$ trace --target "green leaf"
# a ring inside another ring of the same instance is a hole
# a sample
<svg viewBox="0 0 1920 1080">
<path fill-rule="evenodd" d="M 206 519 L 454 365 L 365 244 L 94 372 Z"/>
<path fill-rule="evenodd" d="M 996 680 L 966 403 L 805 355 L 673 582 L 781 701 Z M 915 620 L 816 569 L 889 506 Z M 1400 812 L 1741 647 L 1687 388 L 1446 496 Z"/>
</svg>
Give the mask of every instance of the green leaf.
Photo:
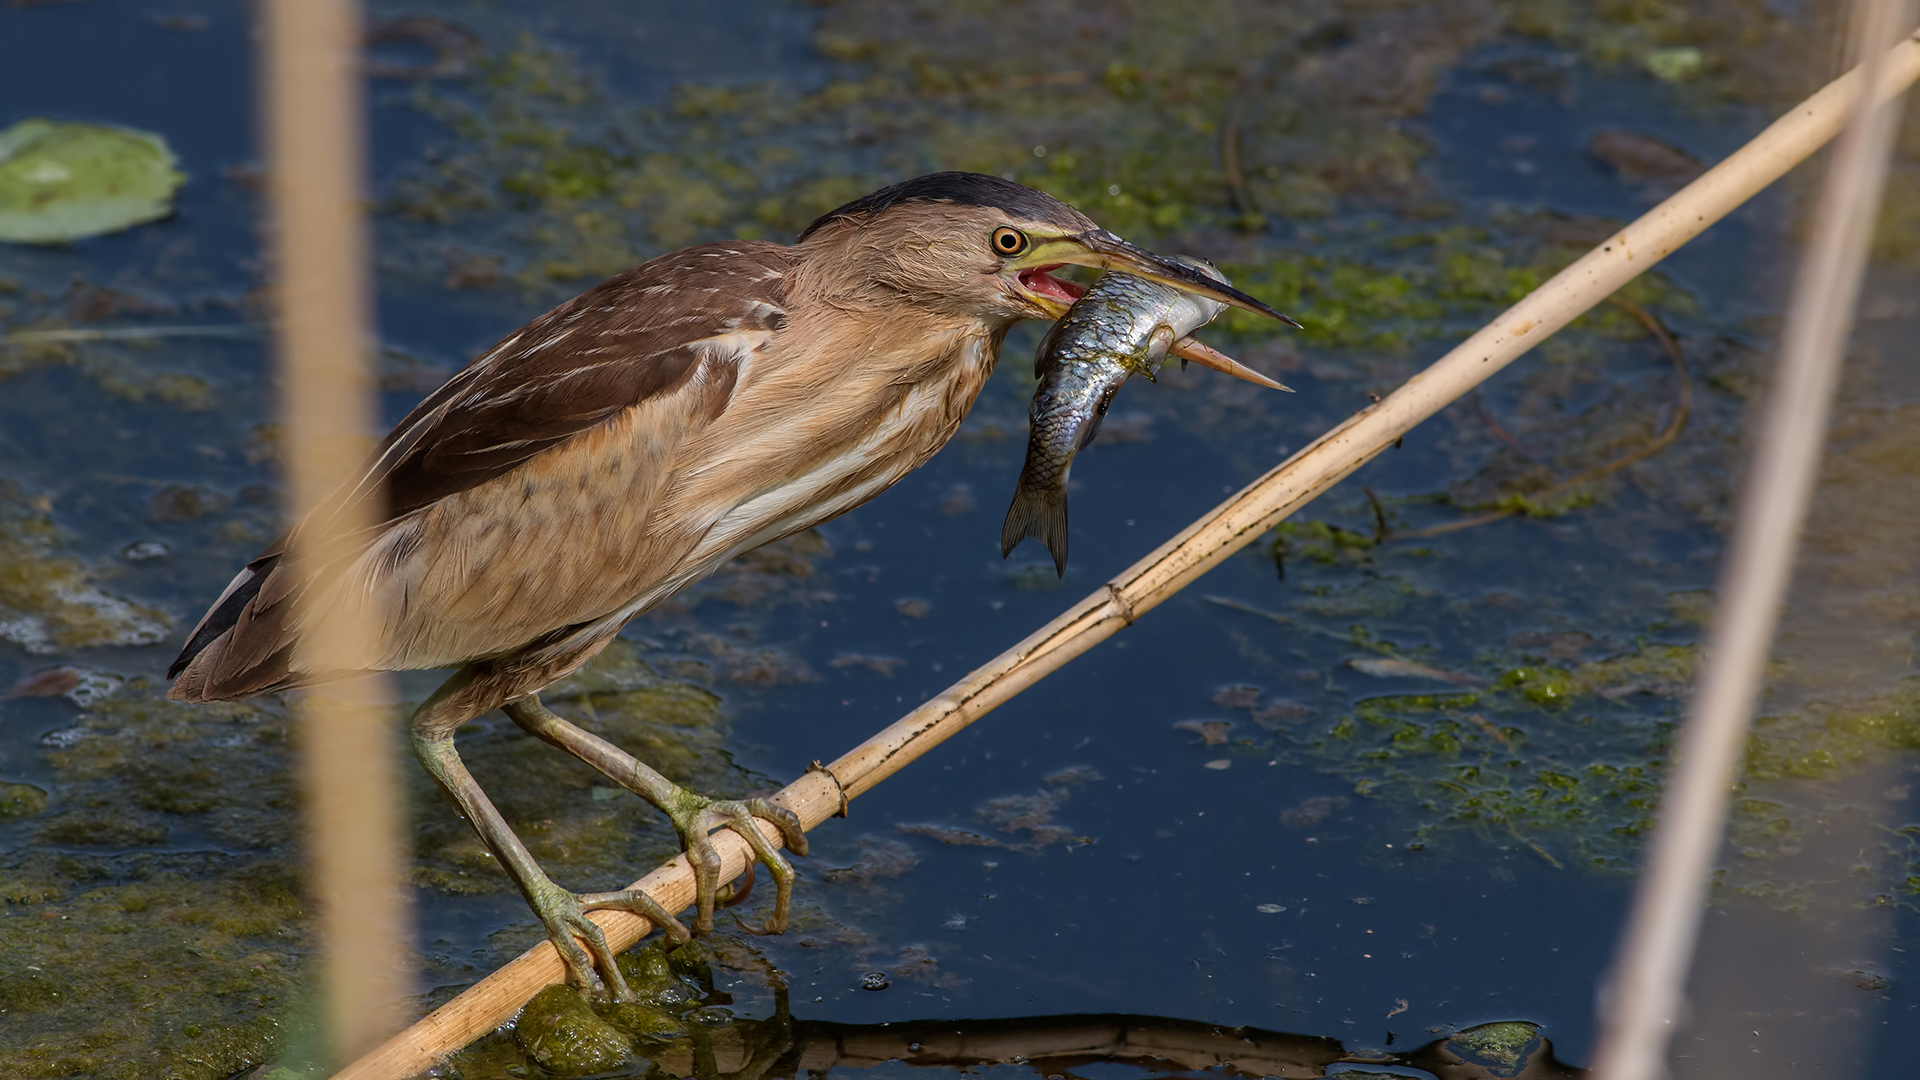
<svg viewBox="0 0 1920 1080">
<path fill-rule="evenodd" d="M 172 211 L 172 197 L 185 178 L 177 168 L 177 160 L 160 136 L 116 127 L 27 118 L 0 132 L 0 242 L 56 243 L 109 233 L 168 216 Z"/>
</svg>

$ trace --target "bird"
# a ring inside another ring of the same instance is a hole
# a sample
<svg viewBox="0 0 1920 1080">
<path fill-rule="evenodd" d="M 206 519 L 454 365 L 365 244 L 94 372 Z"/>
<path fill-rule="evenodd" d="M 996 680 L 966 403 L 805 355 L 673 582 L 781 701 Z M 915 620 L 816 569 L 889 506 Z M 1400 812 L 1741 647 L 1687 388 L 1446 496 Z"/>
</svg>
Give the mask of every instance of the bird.
<svg viewBox="0 0 1920 1080">
<path fill-rule="evenodd" d="M 795 855 L 807 853 L 806 837 L 792 812 L 762 799 L 716 800 L 680 787 L 621 749 L 544 708 L 537 692 L 588 662 L 632 619 L 748 550 L 813 527 L 869 501 L 927 460 L 953 436 L 994 368 L 1005 333 L 1020 319 L 1057 320 L 1085 289 L 1051 273 L 1069 265 L 1137 275 L 1289 323 L 1287 317 L 1230 285 L 1124 241 L 1059 199 L 994 175 L 946 171 L 899 182 L 825 213 L 788 245 L 759 240 L 707 243 L 660 256 L 608 279 L 505 336 L 414 407 L 375 448 L 362 471 L 239 571 L 195 627 L 168 673 L 170 698 L 188 703 L 236 700 L 378 671 L 454 669 L 410 719 L 412 751 L 517 885 L 581 989 L 623 1000 L 632 996 L 590 911 L 615 908 L 647 915 L 675 944 L 712 931 L 720 861 L 709 834 L 724 826 L 744 837 L 777 886 L 773 909 L 759 933 L 785 930 L 795 871 L 753 822 L 765 820 Z M 575 893 L 555 883 L 529 853 L 461 761 L 452 741 L 456 728 L 496 708 L 536 738 L 578 757 L 668 815 L 697 876 L 692 930 L 642 891 Z M 305 574 L 288 563 L 289 542 L 308 521 L 357 503 L 376 521 L 343 561 Z M 329 651 L 320 670 L 299 650 L 303 618 L 320 618 L 361 605 L 377 630 L 354 656 Z M 1220 368 L 1222 356 L 1196 345 L 1191 359 Z"/>
</svg>

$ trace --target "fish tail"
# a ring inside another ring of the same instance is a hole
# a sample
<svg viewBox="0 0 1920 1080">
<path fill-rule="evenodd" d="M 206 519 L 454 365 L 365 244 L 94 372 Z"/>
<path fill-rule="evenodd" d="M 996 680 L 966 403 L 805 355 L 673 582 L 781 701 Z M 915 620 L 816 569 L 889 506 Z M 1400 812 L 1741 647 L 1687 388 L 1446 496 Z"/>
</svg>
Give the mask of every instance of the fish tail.
<svg viewBox="0 0 1920 1080">
<path fill-rule="evenodd" d="M 1017 490 L 1003 527 L 1002 541 L 1003 559 L 1026 538 L 1039 538 L 1044 542 L 1052 556 L 1058 576 L 1063 577 L 1068 553 L 1068 529 L 1067 506 L 1064 490 L 1054 492 L 1023 484 Z"/>
</svg>

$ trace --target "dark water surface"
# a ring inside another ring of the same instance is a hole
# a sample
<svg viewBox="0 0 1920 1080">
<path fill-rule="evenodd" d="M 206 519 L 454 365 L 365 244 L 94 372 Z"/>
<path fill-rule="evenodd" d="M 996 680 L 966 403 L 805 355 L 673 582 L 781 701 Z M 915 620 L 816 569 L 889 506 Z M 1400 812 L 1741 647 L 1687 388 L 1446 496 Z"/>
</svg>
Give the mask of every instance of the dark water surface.
<svg viewBox="0 0 1920 1080">
<path fill-rule="evenodd" d="M 1155 248 L 1205 254 L 1309 325 L 1303 336 L 1225 324 L 1207 336 L 1300 391 L 1271 395 L 1198 369 L 1129 389 L 1074 476 L 1072 562 L 1062 583 L 1036 544 L 999 558 L 999 522 L 1020 464 L 1035 326 L 1018 330 L 961 436 L 926 467 L 868 506 L 739 565 L 633 625 L 605 664 L 557 698 L 693 786 L 742 795 L 832 758 L 1038 626 L 1331 424 L 1403 380 L 1540 278 L 1687 179 L 1683 154 L 1710 163 L 1740 145 L 1826 70 L 1737 58 L 1733 28 L 1762 26 L 1780 56 L 1827 33 L 1826 16 L 1727 3 L 1683 35 L 1658 19 L 1541 5 L 1118 5 L 1096 10 L 784 3 L 466 3 L 374 4 L 373 19 L 428 16 L 442 36 L 400 34 L 374 52 L 392 66 L 451 60 L 442 78 L 377 78 L 371 97 L 384 407 L 390 421 L 487 344 L 606 273 L 686 242 L 747 233 L 779 238 L 846 197 L 935 166 L 1012 172 Z M 1612 951 L 1714 578 L 1747 406 L 1763 389 L 1805 191 L 1785 184 L 1737 212 L 1625 295 L 1675 333 L 1691 373 L 1691 416 L 1673 447 L 1568 494 L 1551 487 L 1652 439 L 1680 400 L 1671 361 L 1626 308 L 1605 307 L 1326 495 L 1274 543 L 1263 539 L 1108 643 L 964 732 L 818 830 L 785 938 L 722 933 L 709 954 L 734 1018 L 793 1017 L 781 1046 L 885 1037 L 860 1025 L 991 1019 L 1023 1038 L 1101 1014 L 1300 1034 L 1303 1077 L 1356 1054 L 1415 1077 L 1441 1067 L 1415 1049 L 1493 1020 L 1536 1024 L 1565 1062 L 1590 1058 L 1595 983 Z M 78 688 L 0 701 L 0 1004 L 0 1060 L 10 1076 L 230 1076 L 297 1045 L 306 973 L 284 706 L 185 710 L 160 703 L 162 670 L 207 602 L 276 529 L 272 377 L 262 337 L 251 41 L 245 4 L 81 1 L 0 7 L 0 126 L 31 116 L 116 123 L 165 134 L 189 176 L 172 219 L 62 248 L 0 247 L 0 328 L 241 326 L 241 335 L 0 350 L 0 686 L 71 665 Z M 1920 387 L 1912 373 L 1914 255 L 1894 244 L 1874 271 L 1809 544 L 1726 855 L 1681 1076 L 1899 1075 L 1915 1010 L 1914 622 Z M 583 890 L 626 882 L 672 851 L 671 831 L 494 717 L 462 742 L 479 775 L 560 881 Z M 525 906 L 421 779 L 413 779 L 422 987 L 435 1004 L 538 938 Z M 1710 58 L 1698 81 L 1660 82 L 1640 58 L 1687 40 Z M 1519 504 L 1536 514 L 1427 538 L 1383 536 L 1364 488 L 1400 534 Z M 469 1077 L 528 1073 L 504 1034 L 458 1066 Z M 1236 124 L 1248 178 L 1237 205 L 1216 153 Z M 1134 1075 L 1147 1067 L 1121 1054 L 1073 1075 Z M 402 696 L 424 698 L 437 676 L 413 673 Z"/>
</svg>

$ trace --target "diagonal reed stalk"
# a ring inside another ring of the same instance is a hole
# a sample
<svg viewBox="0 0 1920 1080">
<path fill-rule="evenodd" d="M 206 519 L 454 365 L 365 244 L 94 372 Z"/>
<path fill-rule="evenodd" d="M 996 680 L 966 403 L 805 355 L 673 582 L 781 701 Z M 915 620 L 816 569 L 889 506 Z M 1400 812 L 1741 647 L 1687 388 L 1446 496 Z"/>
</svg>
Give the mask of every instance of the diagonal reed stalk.
<svg viewBox="0 0 1920 1080">
<path fill-rule="evenodd" d="M 1386 449 L 1417 424 L 1460 397 L 1713 224 L 1835 137 L 1867 83 L 1858 69 L 1836 80 L 1785 115 L 1736 153 L 1568 267 L 1386 398 L 1347 419 L 1029 637 L 824 768 L 812 769 L 776 796 L 810 829 L 845 809 L 845 800 L 860 795 L 983 715 L 1131 623 Z M 543 941 L 338 1075 L 341 1080 L 396 1080 L 419 1072 L 507 1021 L 537 990 L 566 976 L 552 945 Z M 634 883 L 675 911 L 693 903 L 693 878 L 682 855 Z M 1887 54 L 1873 100 L 1886 101 L 1920 78 L 1920 42 L 1907 40 Z M 618 911 L 594 913 L 616 950 L 630 947 L 652 928 L 644 918 Z M 742 873 L 748 860 L 747 844 L 729 831 L 715 835 L 724 881 Z"/>
</svg>

